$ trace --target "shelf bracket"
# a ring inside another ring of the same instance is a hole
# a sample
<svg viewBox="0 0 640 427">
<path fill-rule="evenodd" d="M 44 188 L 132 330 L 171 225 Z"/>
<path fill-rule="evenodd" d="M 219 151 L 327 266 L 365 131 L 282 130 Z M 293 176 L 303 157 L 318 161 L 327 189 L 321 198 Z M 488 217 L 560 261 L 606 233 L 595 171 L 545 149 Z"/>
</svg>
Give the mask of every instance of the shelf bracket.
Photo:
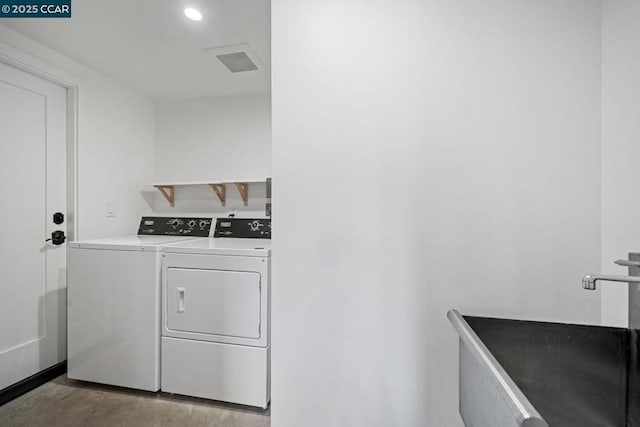
<svg viewBox="0 0 640 427">
<path fill-rule="evenodd" d="M 226 205 L 226 185 L 224 184 L 209 184 L 218 197 L 223 207 Z"/>
<path fill-rule="evenodd" d="M 244 204 L 244 206 L 248 206 L 248 183 L 235 183 L 236 186 L 240 194 Z"/>
<path fill-rule="evenodd" d="M 171 207 L 173 207 L 175 203 L 175 190 L 174 186 L 157 186 L 159 185 L 153 187 L 157 188 L 160 191 L 162 195 L 166 198 L 169 203 Z"/>
</svg>

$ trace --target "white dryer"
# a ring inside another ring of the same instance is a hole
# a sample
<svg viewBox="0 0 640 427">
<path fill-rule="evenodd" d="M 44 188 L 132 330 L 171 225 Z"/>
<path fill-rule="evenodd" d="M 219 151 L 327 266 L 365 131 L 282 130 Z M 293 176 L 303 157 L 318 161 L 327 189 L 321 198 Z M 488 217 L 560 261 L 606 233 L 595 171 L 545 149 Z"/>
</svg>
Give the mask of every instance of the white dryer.
<svg viewBox="0 0 640 427">
<path fill-rule="evenodd" d="M 161 389 L 167 392 L 266 408 L 270 400 L 270 250 L 271 222 L 267 219 L 253 220 L 235 218 L 231 219 L 218 219 L 214 238 L 195 240 L 173 244 L 164 248 L 162 258 L 162 346 Z"/>
<path fill-rule="evenodd" d="M 161 261 L 160 252 L 164 245 L 209 236 L 212 222 L 212 218 L 184 218 L 142 217 L 138 235 L 112 238 L 72 242 L 68 244 L 68 378 L 158 392 L 160 385 L 160 314 L 161 294 L 160 271 Z"/>
</svg>

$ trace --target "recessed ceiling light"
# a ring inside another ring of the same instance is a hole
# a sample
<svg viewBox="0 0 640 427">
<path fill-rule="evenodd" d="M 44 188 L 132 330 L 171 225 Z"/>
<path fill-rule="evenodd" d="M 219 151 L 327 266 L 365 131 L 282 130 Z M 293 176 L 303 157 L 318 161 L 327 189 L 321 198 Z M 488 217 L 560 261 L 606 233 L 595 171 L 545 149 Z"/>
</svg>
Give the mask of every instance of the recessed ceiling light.
<svg viewBox="0 0 640 427">
<path fill-rule="evenodd" d="M 202 20 L 202 16 L 201 12 L 193 8 L 188 8 L 184 9 L 184 14 L 190 19 L 194 21 L 200 21 Z"/>
</svg>

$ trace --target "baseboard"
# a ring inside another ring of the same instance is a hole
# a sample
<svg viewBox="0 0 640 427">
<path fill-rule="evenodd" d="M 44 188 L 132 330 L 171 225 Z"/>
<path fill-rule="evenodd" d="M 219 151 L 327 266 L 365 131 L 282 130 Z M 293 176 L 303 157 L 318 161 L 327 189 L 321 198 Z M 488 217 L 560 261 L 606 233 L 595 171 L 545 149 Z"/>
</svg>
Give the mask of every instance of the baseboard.
<svg viewBox="0 0 640 427">
<path fill-rule="evenodd" d="M 67 372 L 67 364 L 66 360 L 62 362 L 44 370 L 6 388 L 0 390 L 0 406 L 28 392 L 53 379 Z"/>
</svg>

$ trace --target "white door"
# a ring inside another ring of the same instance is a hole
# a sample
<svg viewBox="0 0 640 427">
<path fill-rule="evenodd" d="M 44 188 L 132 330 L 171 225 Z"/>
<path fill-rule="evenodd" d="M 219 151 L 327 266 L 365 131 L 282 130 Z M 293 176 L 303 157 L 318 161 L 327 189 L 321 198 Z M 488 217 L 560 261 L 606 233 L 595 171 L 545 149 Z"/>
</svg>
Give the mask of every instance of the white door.
<svg viewBox="0 0 640 427">
<path fill-rule="evenodd" d="M 53 224 L 53 214 L 66 212 L 66 89 L 0 62 L 0 225 L 0 385 L 2 389 L 65 360 L 66 356 L 66 245 L 44 241 L 56 230 L 66 232 L 66 220 L 61 224 Z"/>
</svg>

